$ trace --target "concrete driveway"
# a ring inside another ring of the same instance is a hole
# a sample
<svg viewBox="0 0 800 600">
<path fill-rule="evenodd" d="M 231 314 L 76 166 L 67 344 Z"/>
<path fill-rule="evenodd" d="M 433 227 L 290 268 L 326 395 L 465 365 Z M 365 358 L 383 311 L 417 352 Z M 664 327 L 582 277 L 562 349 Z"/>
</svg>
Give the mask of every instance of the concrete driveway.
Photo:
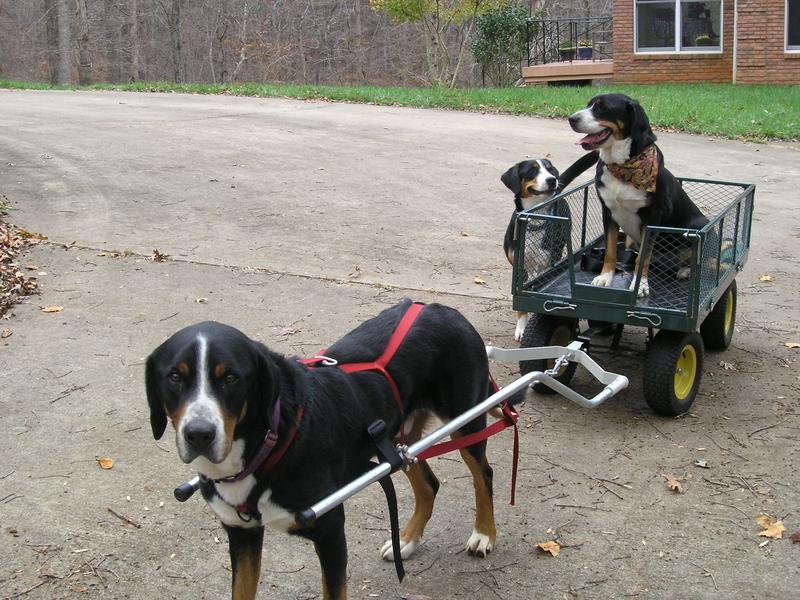
<svg viewBox="0 0 800 600">
<path fill-rule="evenodd" d="M 19 306 L 3 325 L 14 332 L 0 343 L 0 598 L 220 598 L 230 593 L 225 534 L 198 497 L 181 506 L 172 499 L 172 488 L 191 475 L 179 461 L 169 435 L 156 444 L 150 437 L 143 385 L 143 360 L 154 347 L 181 326 L 206 318 L 229 322 L 282 353 L 308 355 L 403 296 L 452 304 L 469 317 L 489 344 L 513 347 L 514 318 L 509 306 L 510 269 L 502 253 L 502 238 L 513 204 L 498 176 L 515 161 L 547 155 L 562 169 L 578 156 L 576 137 L 563 122 L 522 117 L 269 99 L 163 94 L 0 91 L 0 192 L 8 198 L 12 222 L 50 238 L 27 255 L 22 265 L 39 274 L 42 294 Z M 509 507 L 510 433 L 490 442 L 499 530 L 498 549 L 482 562 L 462 552 L 472 523 L 471 485 L 461 462 L 446 456 L 432 464 L 444 482 L 422 549 L 407 564 L 408 578 L 400 585 L 376 552 L 389 533 L 379 490 L 368 490 L 347 503 L 351 598 L 399 598 L 407 593 L 448 598 L 788 598 L 800 585 L 800 547 L 785 539 L 765 542 L 753 517 L 761 512 L 784 521 L 788 534 L 800 529 L 798 354 L 783 343 L 800 340 L 798 311 L 800 150 L 790 144 L 751 144 L 660 132 L 659 142 L 671 170 L 678 175 L 755 182 L 757 205 L 750 262 L 739 278 L 739 312 L 734 347 L 722 354 L 707 354 L 702 391 L 690 415 L 672 421 L 654 416 L 641 400 L 642 352 L 600 357 L 605 367 L 630 376 L 630 389 L 594 412 L 555 398 L 535 397 L 525 406 L 518 505 Z M 260 597 L 292 600 L 319 597 L 319 573 L 312 546 L 277 533 L 268 534 Z M 559 558 L 535 553 L 534 544 L 555 538 L 563 544 Z M 683 479 L 683 495 L 667 491 L 664 473 Z M 411 510 L 409 487 L 399 480 L 402 514 Z M 625 340 L 644 350 L 642 331 L 630 331 Z M 496 366 L 502 384 L 516 376 L 510 367 Z M 97 457 L 114 458 L 113 470 L 100 470 Z M 170 257 L 165 263 L 151 260 L 155 249 Z M 46 305 L 64 306 L 60 313 L 42 313 Z"/>
</svg>

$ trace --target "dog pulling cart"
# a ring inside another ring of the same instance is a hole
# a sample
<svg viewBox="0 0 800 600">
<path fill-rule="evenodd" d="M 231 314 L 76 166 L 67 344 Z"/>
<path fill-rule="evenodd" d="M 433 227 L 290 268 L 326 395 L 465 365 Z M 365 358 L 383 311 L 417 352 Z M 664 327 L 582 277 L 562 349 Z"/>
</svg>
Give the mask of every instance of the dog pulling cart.
<svg viewBox="0 0 800 600">
<path fill-rule="evenodd" d="M 600 203 L 591 182 L 572 189 L 517 215 L 515 235 L 516 251 L 512 285 L 514 308 L 532 313 L 519 349 L 486 348 L 489 358 L 499 362 L 520 362 L 521 377 L 412 445 L 395 445 L 386 436 L 382 420 L 369 426 L 380 462 L 350 483 L 294 516 L 298 526 L 307 526 L 374 482 L 382 483 L 389 499 L 395 564 L 402 580 L 396 508 L 388 475 L 421 460 L 485 438 L 516 422 L 516 413 L 504 403 L 530 386 L 538 391 L 557 393 L 584 407 L 596 407 L 628 386 L 627 377 L 604 370 L 588 352 L 597 347 L 592 338 L 613 329 L 612 350 L 618 349 L 624 325 L 647 327 L 649 341 L 645 359 L 644 398 L 655 412 L 665 415 L 678 415 L 690 409 L 701 380 L 704 348 L 724 349 L 731 343 L 736 313 L 736 273 L 742 269 L 748 254 L 755 187 L 748 184 L 679 178 L 679 182 L 710 220 L 702 230 L 646 227 L 640 251 L 651 252 L 648 295 L 638 295 L 642 273 L 634 273 L 632 251 L 619 248 L 620 262 L 611 288 L 592 286 L 591 281 L 602 263 L 604 238 Z M 494 409 L 502 404 L 505 419 L 476 434 L 482 437 L 439 444 L 442 440 L 481 415 Z M 595 395 L 588 398 L 567 386 L 580 363 L 603 388 Z M 199 477 L 175 489 L 176 499 L 186 501 L 200 485 Z M 589 320 L 588 329 L 579 330 L 580 319 Z"/>
<path fill-rule="evenodd" d="M 612 350 L 618 347 L 624 325 L 647 326 L 649 341 L 645 359 L 644 398 L 658 414 L 673 416 L 687 412 L 695 397 L 701 380 L 704 348 L 719 350 L 729 347 L 734 331 L 736 308 L 736 274 L 743 268 L 749 249 L 755 187 L 750 184 L 682 178 L 679 182 L 710 220 L 702 230 L 646 227 L 641 250 L 652 250 L 649 278 L 650 296 L 639 297 L 637 287 L 629 289 L 635 261 L 630 250 L 618 253 L 623 259 L 611 288 L 590 285 L 602 262 L 604 238 L 600 203 L 593 183 L 582 184 L 518 215 L 515 238 L 516 248 L 512 290 L 515 309 L 535 313 L 529 321 L 519 349 L 487 348 L 488 357 L 498 362 L 519 362 L 522 376 L 475 407 L 409 447 L 399 446 L 397 465 L 404 467 L 457 429 L 529 386 L 544 393 L 556 393 L 584 407 L 596 407 L 629 386 L 626 376 L 605 371 L 589 354 L 593 337 L 613 328 Z M 296 516 L 299 523 L 308 524 L 374 482 L 390 474 L 396 467 L 385 461 L 346 486 Z M 580 364 L 604 387 L 589 399 L 567 385 Z M 579 331 L 579 319 L 589 320 L 589 328 Z M 547 264 L 541 260 L 545 253 L 551 262 Z M 562 203 L 561 210 L 553 210 L 556 203 Z"/>
</svg>

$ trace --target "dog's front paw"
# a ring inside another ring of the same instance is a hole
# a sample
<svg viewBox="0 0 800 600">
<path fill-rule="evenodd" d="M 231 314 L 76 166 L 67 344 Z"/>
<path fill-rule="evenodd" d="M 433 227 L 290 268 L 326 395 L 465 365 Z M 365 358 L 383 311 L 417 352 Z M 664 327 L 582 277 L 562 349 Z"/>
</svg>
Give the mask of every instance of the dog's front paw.
<svg viewBox="0 0 800 600">
<path fill-rule="evenodd" d="M 685 280 L 689 278 L 691 270 L 690 267 L 686 266 L 682 268 L 676 273 L 676 278 L 678 279 Z"/>
<path fill-rule="evenodd" d="M 515 341 L 521 342 L 525 330 L 530 316 L 526 313 L 524 315 L 519 317 L 518 319 L 514 336 Z"/>
<path fill-rule="evenodd" d="M 649 296 L 650 292 L 648 279 L 646 277 L 641 279 L 637 296 L 639 298 L 643 298 Z M 632 291 L 636 288 L 636 280 L 635 276 L 630 285 L 629 289 Z"/>
<path fill-rule="evenodd" d="M 494 541 L 487 535 L 473 530 L 473 531 L 466 545 L 466 549 L 469 555 L 484 558 L 493 550 Z"/>
<path fill-rule="evenodd" d="M 401 537 L 400 542 L 400 546 L 401 556 L 404 560 L 412 556 L 419 544 L 419 540 L 412 540 L 404 541 Z M 380 553 L 383 559 L 390 562 L 394 561 L 394 555 L 391 538 L 381 548 Z"/>
<path fill-rule="evenodd" d="M 595 277 L 592 281 L 592 285 L 599 286 L 607 287 L 611 287 L 613 281 L 614 275 L 614 271 L 608 271 L 610 272 L 602 273 Z"/>
</svg>

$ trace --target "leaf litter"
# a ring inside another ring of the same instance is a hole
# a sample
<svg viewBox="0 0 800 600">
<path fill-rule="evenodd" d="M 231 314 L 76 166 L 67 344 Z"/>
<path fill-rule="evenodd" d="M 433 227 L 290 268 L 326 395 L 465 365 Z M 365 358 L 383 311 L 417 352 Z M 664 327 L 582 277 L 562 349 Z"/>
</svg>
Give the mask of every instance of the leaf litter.
<svg viewBox="0 0 800 600">
<path fill-rule="evenodd" d="M 47 239 L 44 235 L 33 233 L 9 223 L 7 219 L 7 215 L 3 209 L 5 205 L 4 197 L 0 196 L 0 316 L 4 315 L 15 304 L 19 302 L 25 297 L 38 292 L 38 282 L 36 276 L 27 276 L 17 263 L 21 253 L 27 248 Z"/>
</svg>

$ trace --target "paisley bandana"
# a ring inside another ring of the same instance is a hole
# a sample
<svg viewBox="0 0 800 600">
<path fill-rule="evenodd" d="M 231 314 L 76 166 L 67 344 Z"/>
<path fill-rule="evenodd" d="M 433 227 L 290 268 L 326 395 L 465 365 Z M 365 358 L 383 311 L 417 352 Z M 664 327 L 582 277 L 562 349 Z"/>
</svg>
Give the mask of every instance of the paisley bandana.
<svg viewBox="0 0 800 600">
<path fill-rule="evenodd" d="M 656 181 L 658 173 L 658 163 L 657 150 L 655 144 L 650 144 L 639 154 L 631 158 L 623 164 L 606 164 L 609 171 L 618 179 L 632 185 L 641 191 L 650 192 L 654 192 L 656 188 Z"/>
</svg>

